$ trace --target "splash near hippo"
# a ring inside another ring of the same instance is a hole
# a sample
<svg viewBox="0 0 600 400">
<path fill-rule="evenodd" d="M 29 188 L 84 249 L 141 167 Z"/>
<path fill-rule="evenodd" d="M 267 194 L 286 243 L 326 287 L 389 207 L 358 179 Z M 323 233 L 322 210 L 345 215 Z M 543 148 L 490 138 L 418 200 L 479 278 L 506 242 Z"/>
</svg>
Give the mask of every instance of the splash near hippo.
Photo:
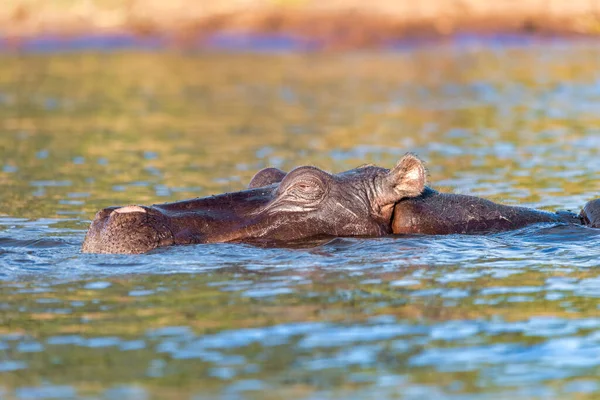
<svg viewBox="0 0 600 400">
<path fill-rule="evenodd" d="M 318 237 L 376 237 L 393 234 L 428 234 L 432 235 L 488 233 L 516 229 L 535 223 L 576 224 L 600 229 L 600 199 L 589 201 L 579 214 L 563 211 L 555 213 L 516 206 L 503 205 L 478 197 L 437 192 L 426 185 L 426 170 L 422 161 L 413 154 L 406 154 L 392 170 L 369 165 L 332 175 L 313 166 L 301 166 L 287 173 L 275 168 L 267 168 L 260 171 L 253 177 L 247 190 L 176 202 L 145 206 L 110 207 L 99 211 L 92 222 L 83 244 L 82 251 L 88 253 L 120 253 L 129 254 L 144 253 L 162 246 L 189 244 L 248 241 L 258 239 L 276 242 L 285 242 Z"/>
</svg>

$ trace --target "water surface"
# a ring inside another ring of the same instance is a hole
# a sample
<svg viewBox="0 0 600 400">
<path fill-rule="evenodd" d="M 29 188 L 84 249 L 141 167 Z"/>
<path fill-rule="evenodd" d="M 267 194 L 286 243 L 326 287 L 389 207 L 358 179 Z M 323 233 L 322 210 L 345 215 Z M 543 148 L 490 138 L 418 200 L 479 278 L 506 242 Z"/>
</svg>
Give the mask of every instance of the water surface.
<svg viewBox="0 0 600 400">
<path fill-rule="evenodd" d="M 80 254 L 79 249 L 88 223 L 98 209 L 115 204 L 150 204 L 242 189 L 258 169 L 272 165 L 286 170 L 309 163 L 337 173 L 368 162 L 390 167 L 408 150 L 426 159 L 433 188 L 550 210 L 579 208 L 600 193 L 600 48 L 585 43 L 551 43 L 542 45 L 437 46 L 387 53 L 358 53 L 330 55 L 118 52 L 0 55 L 0 397 L 11 399 L 66 398 L 138 399 L 167 398 L 314 398 L 589 399 L 600 397 L 600 277 L 598 270 L 600 231 L 570 226 L 537 226 L 506 233 L 479 236 L 343 238 L 307 248 L 259 248 L 241 243 L 173 247 L 138 256 Z"/>
</svg>

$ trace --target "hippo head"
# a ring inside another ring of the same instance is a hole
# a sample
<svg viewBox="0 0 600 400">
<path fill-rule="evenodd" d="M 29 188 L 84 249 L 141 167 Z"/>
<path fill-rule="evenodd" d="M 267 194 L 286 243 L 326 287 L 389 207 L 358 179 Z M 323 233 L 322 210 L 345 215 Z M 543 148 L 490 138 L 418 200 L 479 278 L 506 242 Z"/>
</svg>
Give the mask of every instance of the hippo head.
<svg viewBox="0 0 600 400">
<path fill-rule="evenodd" d="M 407 154 L 390 170 L 374 166 L 365 166 L 337 174 L 331 174 L 311 166 L 298 167 L 288 173 L 272 168 L 260 171 L 252 180 L 247 190 L 208 197 L 150 206 L 111 207 L 98 212 L 85 238 L 82 251 L 94 253 L 143 253 L 158 247 L 176 244 L 225 242 L 250 240 L 289 241 L 322 236 L 380 236 L 391 232 L 391 220 L 395 203 L 403 198 L 418 196 L 424 189 L 427 174 L 422 163 L 415 155 Z"/>
</svg>

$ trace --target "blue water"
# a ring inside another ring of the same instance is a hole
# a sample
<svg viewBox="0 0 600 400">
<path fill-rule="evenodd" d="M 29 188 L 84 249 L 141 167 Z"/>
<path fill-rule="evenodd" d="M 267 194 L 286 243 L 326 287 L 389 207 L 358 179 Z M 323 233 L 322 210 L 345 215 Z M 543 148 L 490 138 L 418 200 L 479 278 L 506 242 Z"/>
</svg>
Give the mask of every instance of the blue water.
<svg viewBox="0 0 600 400">
<path fill-rule="evenodd" d="M 136 273 L 144 274 L 195 273 L 230 267 L 233 262 L 251 270 L 257 269 L 278 270 L 319 267 L 348 271 L 370 269 L 396 271 L 400 268 L 416 264 L 437 267 L 462 265 L 469 269 L 479 269 L 483 262 L 489 268 L 499 265 L 498 274 L 517 272 L 504 267 L 508 262 L 539 269 L 555 265 L 560 266 L 576 262 L 578 268 L 588 269 L 597 266 L 597 247 L 600 243 L 600 230 L 579 226 L 541 224 L 509 232 L 480 235 L 451 235 L 447 236 L 401 235 L 378 238 L 338 238 L 319 245 L 305 244 L 306 248 L 266 248 L 243 244 L 219 244 L 180 246 L 157 249 L 146 255 L 100 255 L 79 253 L 85 230 L 53 228 L 56 223 L 65 223 L 64 219 L 31 221 L 0 217 L 2 258 L 4 267 L 0 275 L 5 281 L 41 275 L 63 280 Z M 410 285 L 419 284 L 418 280 L 409 280 Z M 170 256 L 179 258 L 176 263 Z"/>
</svg>

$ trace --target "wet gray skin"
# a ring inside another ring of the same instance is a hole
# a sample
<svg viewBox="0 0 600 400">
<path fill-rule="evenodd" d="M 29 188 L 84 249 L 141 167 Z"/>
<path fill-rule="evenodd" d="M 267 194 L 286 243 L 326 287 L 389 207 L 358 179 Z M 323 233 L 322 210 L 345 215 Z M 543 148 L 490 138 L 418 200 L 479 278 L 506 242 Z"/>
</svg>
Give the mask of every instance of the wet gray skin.
<svg viewBox="0 0 600 400">
<path fill-rule="evenodd" d="M 516 229 L 536 223 L 566 223 L 583 225 L 595 228 L 600 228 L 600 199 L 589 201 L 578 215 L 568 211 L 561 211 L 554 213 L 524 207 L 503 205 L 475 196 L 441 193 L 426 186 L 420 196 L 401 199 L 395 206 L 392 221 L 392 230 L 394 234 L 432 234 L 436 235 L 453 234 L 468 234 L 494 232 Z M 249 185 L 256 183 L 273 183 L 281 180 L 280 176 L 285 176 L 285 172 L 272 168 L 268 168 L 258 173 Z"/>
<path fill-rule="evenodd" d="M 197 243 L 212 243 L 250 240 L 289 241 L 322 236 L 380 236 L 392 233 L 391 224 L 395 204 L 404 198 L 419 196 L 425 188 L 426 173 L 422 162 L 415 156 L 407 153 L 392 170 L 373 166 L 365 166 L 338 174 L 330 174 L 314 167 L 306 166 L 297 168 L 288 173 L 272 168 L 263 170 L 254 177 L 248 190 L 177 202 L 146 206 L 111 207 L 98 212 L 91 224 L 83 244 L 82 251 L 90 253 L 143 253 L 162 246 Z"/>
</svg>

